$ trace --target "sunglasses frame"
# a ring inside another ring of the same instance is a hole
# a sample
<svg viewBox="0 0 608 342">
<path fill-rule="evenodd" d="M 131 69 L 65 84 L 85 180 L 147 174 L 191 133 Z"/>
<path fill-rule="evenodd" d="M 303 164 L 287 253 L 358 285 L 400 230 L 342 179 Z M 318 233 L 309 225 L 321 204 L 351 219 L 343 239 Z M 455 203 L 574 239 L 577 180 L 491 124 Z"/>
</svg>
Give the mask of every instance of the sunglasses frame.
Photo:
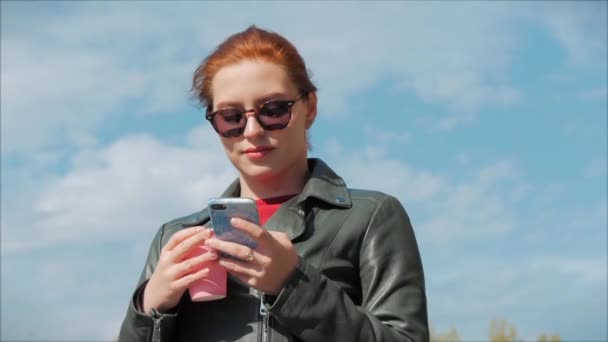
<svg viewBox="0 0 608 342">
<path fill-rule="evenodd" d="M 292 108 L 294 104 L 302 98 L 304 92 L 300 92 L 293 100 L 270 100 L 260 104 L 257 108 L 253 108 L 248 110 L 243 110 L 242 115 L 247 119 L 246 113 L 253 112 L 253 115 L 260 126 L 265 130 L 280 130 L 286 128 L 289 124 L 291 120 L 292 112 Z M 289 116 L 289 117 L 285 125 L 283 126 L 272 128 L 263 123 L 259 116 L 259 112 L 266 104 L 275 102 L 279 102 L 286 103 L 287 107 L 287 112 L 284 114 Z M 215 123 L 214 116 L 219 114 L 226 109 L 222 109 L 209 113 L 210 105 L 207 109 L 207 113 L 205 117 L 211 124 L 215 131 L 222 136 L 228 138 L 233 137 L 237 137 L 243 134 L 247 124 L 247 121 L 242 128 L 238 128 L 239 132 L 238 134 L 226 134 L 231 131 L 229 131 L 222 134 L 218 129 Z"/>
</svg>

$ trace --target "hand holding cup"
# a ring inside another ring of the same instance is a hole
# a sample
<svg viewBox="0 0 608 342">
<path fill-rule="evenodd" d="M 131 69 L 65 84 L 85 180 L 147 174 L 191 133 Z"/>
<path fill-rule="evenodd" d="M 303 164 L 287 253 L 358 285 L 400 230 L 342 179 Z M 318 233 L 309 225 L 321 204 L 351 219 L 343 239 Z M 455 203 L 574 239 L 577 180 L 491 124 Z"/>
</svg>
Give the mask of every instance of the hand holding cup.
<svg viewBox="0 0 608 342">
<path fill-rule="evenodd" d="M 143 298 L 143 310 L 148 314 L 153 307 L 162 312 L 169 311 L 177 305 L 185 290 L 197 281 L 209 275 L 210 270 L 208 266 L 197 269 L 202 265 L 218 258 L 217 254 L 214 250 L 209 250 L 192 258 L 188 258 L 189 254 L 193 253 L 193 249 L 204 244 L 204 241 L 212 236 L 212 232 L 206 228 L 198 226 L 184 229 L 172 235 L 161 251 L 157 265 L 145 288 Z"/>
</svg>

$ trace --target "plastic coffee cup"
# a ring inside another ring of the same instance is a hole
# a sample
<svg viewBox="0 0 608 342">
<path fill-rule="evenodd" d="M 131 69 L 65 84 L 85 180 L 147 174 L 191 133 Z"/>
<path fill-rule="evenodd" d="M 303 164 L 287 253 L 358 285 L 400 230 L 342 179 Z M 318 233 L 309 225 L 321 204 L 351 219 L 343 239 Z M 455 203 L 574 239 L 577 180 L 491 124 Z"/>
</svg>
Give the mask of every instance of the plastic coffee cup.
<svg viewBox="0 0 608 342">
<path fill-rule="evenodd" d="M 188 290 L 192 301 L 196 302 L 211 301 L 221 299 L 226 297 L 227 287 L 227 271 L 215 261 L 209 261 L 201 264 L 191 273 L 195 273 L 204 268 L 209 268 L 209 272 L 207 276 L 191 284 Z M 212 249 L 205 246 L 196 246 L 189 255 L 188 258 L 196 257 Z"/>
</svg>

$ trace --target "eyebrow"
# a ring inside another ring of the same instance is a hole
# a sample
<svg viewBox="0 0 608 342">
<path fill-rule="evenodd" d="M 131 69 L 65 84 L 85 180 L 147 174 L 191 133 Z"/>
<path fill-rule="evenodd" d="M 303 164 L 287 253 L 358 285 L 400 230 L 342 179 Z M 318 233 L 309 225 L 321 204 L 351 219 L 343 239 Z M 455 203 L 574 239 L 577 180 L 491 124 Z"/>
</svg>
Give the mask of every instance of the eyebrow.
<svg viewBox="0 0 608 342">
<path fill-rule="evenodd" d="M 268 101 L 278 98 L 284 98 L 288 96 L 284 93 L 280 92 L 275 92 L 263 96 L 263 97 L 256 99 L 255 103 L 257 107 L 258 106 Z M 217 103 L 217 108 L 229 107 L 236 106 L 241 106 L 241 103 L 237 102 L 228 101 L 225 101 Z"/>
</svg>

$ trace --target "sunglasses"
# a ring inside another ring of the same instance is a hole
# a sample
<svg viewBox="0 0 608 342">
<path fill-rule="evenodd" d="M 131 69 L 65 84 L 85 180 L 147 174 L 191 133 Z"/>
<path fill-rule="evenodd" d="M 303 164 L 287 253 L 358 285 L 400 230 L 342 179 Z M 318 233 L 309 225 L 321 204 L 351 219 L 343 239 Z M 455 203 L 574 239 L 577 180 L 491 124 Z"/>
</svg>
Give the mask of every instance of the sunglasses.
<svg viewBox="0 0 608 342">
<path fill-rule="evenodd" d="M 206 114 L 206 118 L 212 125 L 216 132 L 222 136 L 227 138 L 240 136 L 244 132 L 247 122 L 247 113 L 253 112 L 257 122 L 265 130 L 280 130 L 285 128 L 289 124 L 291 117 L 291 108 L 301 97 L 303 93 L 300 93 L 294 100 L 273 100 L 263 103 L 259 107 L 249 110 L 234 108 L 223 109 Z"/>
</svg>

